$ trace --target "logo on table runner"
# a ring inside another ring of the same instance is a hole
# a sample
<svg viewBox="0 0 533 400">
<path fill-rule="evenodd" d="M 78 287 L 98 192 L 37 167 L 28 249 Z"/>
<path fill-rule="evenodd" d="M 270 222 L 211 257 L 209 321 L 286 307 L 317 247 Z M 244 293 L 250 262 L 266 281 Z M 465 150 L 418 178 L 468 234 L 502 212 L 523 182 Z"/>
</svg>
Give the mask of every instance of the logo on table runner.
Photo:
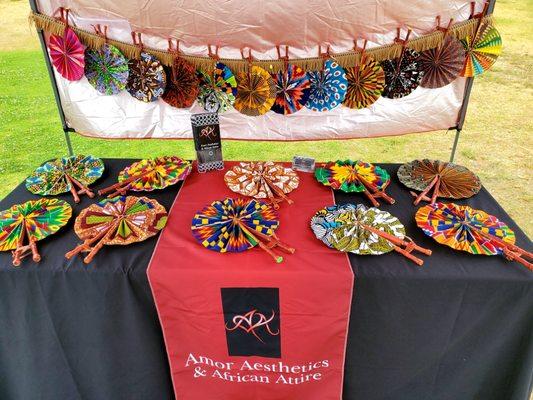
<svg viewBox="0 0 533 400">
<path fill-rule="evenodd" d="M 279 299 L 279 288 L 222 288 L 221 293 L 228 352 L 229 356 L 258 356 L 276 358 L 281 358 L 281 341 Z"/>
</svg>

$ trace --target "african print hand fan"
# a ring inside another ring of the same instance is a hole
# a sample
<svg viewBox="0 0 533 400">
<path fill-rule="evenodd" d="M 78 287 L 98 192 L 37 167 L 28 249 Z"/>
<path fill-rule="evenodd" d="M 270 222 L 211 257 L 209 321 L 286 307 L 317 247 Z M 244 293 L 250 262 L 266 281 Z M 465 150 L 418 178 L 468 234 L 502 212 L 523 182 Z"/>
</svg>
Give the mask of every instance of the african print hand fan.
<svg viewBox="0 0 533 400">
<path fill-rule="evenodd" d="M 421 199 L 435 204 L 437 197 L 453 198 L 457 199 L 470 197 L 478 193 L 481 188 L 481 184 L 479 178 L 473 173 L 465 167 L 452 163 L 425 159 L 423 160 L 416 160 L 402 165 L 398 170 L 398 179 L 407 187 L 421 192 L 420 194 L 410 193 L 415 197 L 414 204 L 418 205 Z M 433 195 L 429 197 L 430 190 L 433 190 Z"/>
<path fill-rule="evenodd" d="M 310 82 L 306 73 L 303 69 L 295 65 L 287 64 L 285 70 L 272 75 L 276 86 L 276 97 L 272 109 L 275 113 L 288 115 L 296 112 L 303 108 L 308 100 L 310 91 Z"/>
<path fill-rule="evenodd" d="M 64 256 L 69 259 L 81 252 L 89 252 L 84 259 L 84 263 L 90 263 L 99 250 L 105 245 L 127 245 L 145 240 L 157 234 L 166 225 L 167 217 L 166 209 L 156 201 L 145 197 L 125 196 L 120 196 L 103 200 L 84 209 L 76 219 L 74 229 L 79 238 L 85 241 Z"/>
<path fill-rule="evenodd" d="M 229 252 L 242 252 L 258 246 L 272 256 L 277 263 L 283 262 L 283 257 L 274 253 L 271 249 L 278 247 L 285 252 L 292 254 L 295 250 L 279 240 L 275 233 L 279 225 L 277 213 L 266 203 L 255 199 L 235 198 L 228 198 L 212 203 L 197 213 L 193 218 L 191 227 L 193 235 L 199 243 L 208 249 L 222 253 Z"/>
<path fill-rule="evenodd" d="M 385 191 L 390 182 L 390 176 L 386 170 L 378 166 L 361 161 L 353 161 L 349 160 L 341 161 L 339 160 L 335 162 L 329 162 L 322 167 L 315 170 L 315 178 L 321 183 L 334 189 L 349 193 L 353 192 L 364 193 L 373 205 L 377 207 L 379 203 L 375 198 L 382 198 L 390 204 L 394 204 L 395 200 L 386 194 Z"/>
<path fill-rule="evenodd" d="M 22 259 L 31 253 L 33 261 L 39 262 L 41 257 L 38 251 L 36 242 L 41 240 L 55 233 L 68 222 L 72 214 L 72 209 L 70 205 L 64 201 L 56 199 L 38 199 L 15 205 L 8 209 L 0 212 L 0 251 L 7 251 L 12 250 L 13 262 L 13 266 L 19 266 Z"/>
<path fill-rule="evenodd" d="M 361 53 L 359 63 L 353 67 L 346 69 L 346 74 L 348 85 L 346 96 L 343 104 L 348 107 L 354 109 L 359 109 L 366 108 L 373 104 L 380 97 L 385 85 L 385 76 L 381 65 L 365 54 L 366 46 L 366 39 Z"/>
<path fill-rule="evenodd" d="M 65 25 L 65 29 L 63 35 L 50 35 L 48 43 L 48 47 L 52 63 L 60 75 L 64 78 L 70 81 L 76 81 L 81 79 L 84 74 L 85 59 L 84 58 L 84 47 L 75 33 L 69 26 L 68 21 L 69 10 L 61 8 L 61 20 Z"/>
<path fill-rule="evenodd" d="M 346 94 L 348 84 L 345 71 L 338 63 L 328 58 L 324 64 L 324 68 L 320 71 L 316 71 L 308 72 L 308 77 L 310 82 L 309 97 L 305 105 L 308 108 L 314 111 L 327 111 L 336 108 L 344 101 Z"/>
<path fill-rule="evenodd" d="M 165 156 L 152 159 L 144 159 L 134 163 L 127 167 L 119 173 L 118 180 L 119 182 L 97 192 L 102 195 L 112 192 L 108 197 L 114 197 L 118 195 L 124 195 L 128 190 L 137 191 L 150 191 L 163 189 L 185 179 L 192 170 L 192 166 L 190 162 L 174 156 Z"/>
<path fill-rule="evenodd" d="M 139 59 L 132 59 L 128 61 L 129 75 L 126 87 L 127 91 L 135 98 L 144 102 L 152 102 L 157 100 L 164 92 L 167 80 L 166 74 L 162 65 L 158 59 L 151 54 L 141 51 Z"/>
<path fill-rule="evenodd" d="M 237 93 L 234 104 L 234 108 L 241 113 L 250 116 L 257 116 L 262 115 L 269 111 L 274 103 L 276 96 L 276 86 L 270 74 L 264 69 L 258 66 L 249 66 L 248 71 L 237 73 L 237 80 L 238 82 Z"/>
<path fill-rule="evenodd" d="M 517 261 L 528 268 L 533 271 L 533 264 L 525 258 L 533 260 L 533 254 L 522 249 L 514 244 L 516 239 L 513 231 L 504 223 L 500 221 L 494 216 L 483 211 L 474 209 L 468 206 L 463 206 L 452 203 L 438 203 L 425 205 L 418 210 L 415 217 L 417 225 L 423 230 L 425 234 L 431 237 L 439 243 L 446 245 L 454 249 L 464 251 L 478 255 L 504 255 L 508 260 Z"/>
<path fill-rule="evenodd" d="M 466 51 L 466 60 L 463 68 L 461 72 L 461 76 L 466 77 L 472 77 L 478 75 L 491 68 L 502 51 L 502 40 L 498 31 L 488 21 L 481 21 L 473 39 L 468 35 L 462 42 Z"/>
<path fill-rule="evenodd" d="M 423 248 L 415 244 L 406 234 L 404 225 L 395 217 L 389 213 L 373 207 L 368 208 L 361 204 L 357 205 L 348 204 L 330 206 L 318 211 L 311 219 L 311 227 L 316 237 L 330 247 L 345 252 L 349 252 L 360 255 L 381 255 L 392 251 L 396 251 L 421 266 L 424 261 L 410 253 L 417 251 L 427 255 L 432 255 L 431 250 Z"/>
<path fill-rule="evenodd" d="M 199 90 L 198 99 L 199 104 L 208 112 L 216 112 L 221 113 L 227 111 L 234 104 L 237 91 L 237 82 L 231 70 L 224 63 L 217 62 L 211 75 L 202 71 L 199 71 L 200 86 Z"/>
<path fill-rule="evenodd" d="M 87 49 L 85 53 L 85 74 L 90 84 L 100 93 L 106 95 L 112 95 L 117 94 L 126 88 L 129 75 L 128 61 L 122 54 L 119 49 L 112 45 L 106 43 L 98 50 Z"/>
<path fill-rule="evenodd" d="M 380 62 L 385 74 L 385 87 L 382 95 L 392 99 L 402 98 L 408 95 L 418 87 L 422 79 L 423 75 L 419 61 L 420 54 L 412 49 L 405 48 L 399 58 L 392 60 L 387 60 Z"/>
<path fill-rule="evenodd" d="M 102 176 L 104 169 L 104 165 L 101 159 L 92 156 L 76 155 L 77 156 L 66 157 L 50 161 L 39 167 L 26 179 L 26 186 L 29 191 L 35 194 L 46 196 L 63 194 L 70 191 L 76 203 L 80 202 L 79 194 L 84 194 L 93 199 L 94 193 L 87 187 Z"/>
<path fill-rule="evenodd" d="M 275 208 L 279 208 L 278 202 L 287 201 L 290 205 L 294 202 L 285 195 L 298 187 L 299 183 L 299 178 L 296 172 L 289 168 L 285 167 L 281 164 L 277 164 L 272 162 L 242 162 L 227 172 L 224 177 L 227 186 L 233 191 L 240 194 L 253 197 L 257 199 L 268 199 Z"/>
<path fill-rule="evenodd" d="M 182 58 L 176 58 L 173 63 L 172 68 L 166 68 L 167 82 L 165 91 L 161 97 L 167 104 L 177 108 L 187 108 L 191 107 L 198 96 L 199 92 L 199 81 L 194 66 Z"/>
<path fill-rule="evenodd" d="M 443 42 L 440 46 L 422 52 L 419 59 L 420 66 L 423 76 L 419 86 L 433 89 L 443 87 L 451 83 L 459 76 L 464 64 L 466 54 L 460 41 L 454 37 L 449 35 L 445 35 Z"/>
</svg>

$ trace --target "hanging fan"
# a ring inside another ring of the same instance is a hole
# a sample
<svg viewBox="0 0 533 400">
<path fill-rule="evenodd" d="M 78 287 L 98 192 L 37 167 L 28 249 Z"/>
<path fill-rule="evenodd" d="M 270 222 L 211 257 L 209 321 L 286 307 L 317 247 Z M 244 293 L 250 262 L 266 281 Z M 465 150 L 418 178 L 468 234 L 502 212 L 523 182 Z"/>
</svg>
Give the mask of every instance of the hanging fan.
<svg viewBox="0 0 533 400">
<path fill-rule="evenodd" d="M 165 71 L 159 60 L 149 53 L 141 52 L 140 59 L 133 59 L 128 61 L 129 75 L 126 87 L 127 91 L 135 98 L 144 102 L 153 102 L 163 95 L 166 85 L 167 80 Z"/>
<path fill-rule="evenodd" d="M 90 263 L 99 250 L 105 245 L 126 245 L 143 241 L 157 234 L 166 225 L 167 215 L 165 208 L 156 201 L 145 197 L 125 196 L 120 196 L 110 199 L 106 199 L 98 203 L 85 208 L 76 219 L 74 229 L 79 238 L 85 241 L 69 252 L 64 255 L 69 259 L 81 252 L 89 252 L 84 259 L 84 263 Z"/>
<path fill-rule="evenodd" d="M 349 252 L 361 255 L 381 255 L 394 250 L 421 266 L 424 261 L 411 254 L 414 250 L 427 255 L 432 255 L 431 251 L 415 244 L 412 239 L 406 236 L 404 225 L 395 217 L 389 213 L 373 207 L 368 208 L 360 204 L 356 206 L 351 205 L 331 206 L 318 211 L 311 220 L 311 227 L 316 237 L 322 241 L 328 246 L 344 252 Z"/>
<path fill-rule="evenodd" d="M 237 78 L 238 83 L 237 92 L 234 104 L 234 108 L 241 113 L 250 116 L 257 116 L 262 115 L 269 111 L 274 103 L 276 96 L 276 86 L 270 74 L 264 69 L 258 66 L 254 66 L 248 65 L 247 71 L 238 73 Z"/>
<path fill-rule="evenodd" d="M 237 91 L 237 82 L 231 70 L 224 63 L 217 62 L 211 75 L 199 70 L 200 85 L 198 99 L 199 104 L 208 112 L 216 112 L 221 113 L 227 111 L 234 104 Z"/>
<path fill-rule="evenodd" d="M 84 58 L 84 47 L 75 33 L 69 26 L 68 20 L 69 10 L 64 8 L 60 8 L 61 20 L 65 25 L 64 31 L 63 35 L 50 35 L 48 43 L 48 47 L 52 63 L 60 75 L 64 78 L 70 81 L 76 81 L 81 79 L 84 74 L 85 59 Z"/>
<path fill-rule="evenodd" d="M 474 209 L 468 206 L 463 206 L 452 203 L 438 203 L 425 205 L 418 210 L 415 217 L 417 225 L 423 230 L 425 234 L 431 237 L 439 243 L 446 245 L 454 249 L 478 255 L 502 255 L 510 260 L 518 262 L 533 271 L 533 264 L 525 259 L 533 260 L 533 254 L 522 249 L 515 245 L 515 234 L 509 227 L 494 216 L 483 211 Z"/>
<path fill-rule="evenodd" d="M 113 192 L 107 197 L 114 197 L 118 195 L 124 195 L 128 190 L 137 191 L 150 191 L 162 189 L 175 184 L 185 179 L 192 170 L 192 166 L 190 162 L 174 156 L 165 156 L 152 159 L 144 159 L 134 163 L 127 167 L 119 173 L 118 179 L 118 183 L 97 191 L 101 195 Z"/>
<path fill-rule="evenodd" d="M 466 52 L 466 59 L 460 75 L 464 77 L 472 77 L 481 74 L 493 66 L 502 51 L 502 40 L 498 31 L 488 21 L 481 21 L 473 37 L 467 36 L 462 42 Z"/>
<path fill-rule="evenodd" d="M 177 108 L 187 108 L 191 107 L 198 96 L 199 90 L 199 80 L 197 76 L 195 68 L 192 64 L 180 57 L 179 46 L 179 40 L 174 50 L 172 40 L 169 38 L 169 52 L 174 53 L 174 60 L 171 68 L 166 69 L 167 81 L 166 88 L 161 98 L 168 104 Z"/>
<path fill-rule="evenodd" d="M 206 207 L 194 216 L 191 227 L 193 235 L 199 243 L 208 249 L 222 253 L 229 252 L 241 252 L 258 246 L 272 256 L 277 263 L 283 262 L 283 257 L 274 253 L 272 249 L 278 247 L 283 251 L 292 254 L 295 250 L 279 240 L 274 231 L 279 227 L 278 214 L 270 206 L 264 202 L 253 199 L 235 198 L 237 199 L 227 198 L 220 201 L 216 201 Z"/>
<path fill-rule="evenodd" d="M 423 160 L 416 160 L 402 165 L 398 170 L 398 179 L 407 187 L 421 192 L 420 194 L 410 193 L 415 197 L 414 204 L 418 205 L 421 200 L 435 203 L 438 197 L 453 198 L 453 199 L 468 198 L 478 193 L 481 188 L 481 184 L 479 178 L 473 173 L 465 167 L 452 163 L 425 159 Z M 428 196 L 431 190 L 433 192 L 432 197 Z"/>
<path fill-rule="evenodd" d="M 305 106 L 314 111 L 327 111 L 336 108 L 344 101 L 346 94 L 348 84 L 345 71 L 338 63 L 328 58 L 324 63 L 323 70 L 308 72 L 308 76 L 310 84 L 309 93 L 309 97 Z"/>
<path fill-rule="evenodd" d="M 385 76 L 382 67 L 375 61 L 365 53 L 367 41 L 365 40 L 360 56 L 360 60 L 358 64 L 353 67 L 346 69 L 346 74 L 348 85 L 345 99 L 343 103 L 346 106 L 353 109 L 359 109 L 366 108 L 373 104 L 380 97 L 385 85 Z M 357 42 L 355 48 L 357 51 Z"/>
<path fill-rule="evenodd" d="M 380 167 L 363 161 L 339 160 L 335 162 L 329 162 L 322 167 L 315 170 L 315 178 L 325 186 L 329 186 L 333 189 L 349 193 L 353 192 L 364 193 L 373 205 L 377 207 L 379 203 L 375 198 L 382 198 L 390 204 L 394 204 L 395 200 L 385 193 L 385 189 L 390 183 L 390 177 L 387 171 Z"/>
<path fill-rule="evenodd" d="M 90 156 L 78 155 L 76 156 L 66 157 L 50 161 L 39 167 L 26 179 L 26 188 L 32 193 L 45 196 L 62 194 L 70 191 L 76 203 L 80 202 L 79 194 L 84 194 L 93 199 L 94 193 L 87 187 L 102 176 L 104 169 L 104 165 L 101 159 Z"/>
<path fill-rule="evenodd" d="M 119 49 L 112 45 L 106 43 L 98 50 L 87 49 L 85 53 L 85 74 L 90 84 L 100 93 L 106 95 L 112 95 L 117 94 L 126 88 L 129 74 L 128 61 L 122 54 Z"/>
<path fill-rule="evenodd" d="M 287 201 L 290 205 L 294 202 L 285 195 L 298 187 L 299 183 L 299 177 L 291 168 L 287 168 L 280 164 L 276 164 L 272 162 L 242 162 L 227 172 L 224 177 L 227 186 L 233 191 L 240 194 L 253 197 L 257 199 L 268 199 L 276 209 L 279 208 L 278 202 Z"/>
<path fill-rule="evenodd" d="M 72 209 L 70 205 L 64 201 L 56 199 L 39 199 L 15 205 L 8 209 L 0 212 L 0 251 L 7 251 L 12 250 L 13 262 L 13 266 L 19 266 L 22 259 L 31 253 L 33 261 L 39 262 L 41 257 L 38 251 L 36 242 L 41 240 L 55 233 L 68 222 L 72 214 Z"/>
</svg>

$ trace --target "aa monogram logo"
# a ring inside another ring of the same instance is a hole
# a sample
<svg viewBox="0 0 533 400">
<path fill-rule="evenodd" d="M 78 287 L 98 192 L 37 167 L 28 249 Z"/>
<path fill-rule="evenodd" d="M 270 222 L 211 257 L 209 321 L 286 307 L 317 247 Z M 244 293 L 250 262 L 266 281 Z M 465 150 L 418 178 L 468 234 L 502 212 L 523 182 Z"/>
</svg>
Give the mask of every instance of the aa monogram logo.
<svg viewBox="0 0 533 400">
<path fill-rule="evenodd" d="M 248 333 L 253 335 L 260 341 L 264 344 L 264 340 L 259 336 L 257 330 L 262 327 L 265 327 L 265 331 L 269 334 L 273 336 L 278 336 L 280 333 L 279 329 L 274 332 L 269 325 L 274 319 L 276 315 L 274 310 L 272 310 L 272 314 L 269 319 L 263 314 L 259 312 L 255 309 L 254 309 L 243 315 L 235 315 L 232 320 L 234 326 L 230 328 L 226 323 L 226 330 L 233 331 L 237 329 L 241 329 Z"/>
</svg>

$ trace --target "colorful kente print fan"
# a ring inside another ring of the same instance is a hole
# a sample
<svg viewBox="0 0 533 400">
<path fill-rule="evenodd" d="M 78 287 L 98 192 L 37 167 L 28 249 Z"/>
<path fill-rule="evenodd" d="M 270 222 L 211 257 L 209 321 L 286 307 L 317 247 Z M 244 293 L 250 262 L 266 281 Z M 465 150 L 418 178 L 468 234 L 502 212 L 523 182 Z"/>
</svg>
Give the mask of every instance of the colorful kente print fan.
<svg viewBox="0 0 533 400">
<path fill-rule="evenodd" d="M 287 64 L 285 70 L 272 75 L 276 86 L 276 97 L 272 109 L 275 113 L 288 115 L 296 112 L 303 108 L 309 98 L 310 88 L 310 82 L 306 73 L 303 69 L 295 65 Z"/>
<path fill-rule="evenodd" d="M 346 68 L 346 74 L 348 85 L 346 96 L 343 104 L 347 107 L 354 109 L 359 109 L 366 108 L 372 105 L 381 95 L 385 86 L 385 77 L 384 72 L 380 64 L 375 61 L 370 57 L 365 55 L 362 59 L 361 63 L 351 68 Z"/>
<path fill-rule="evenodd" d="M 96 50 L 87 49 L 85 53 L 85 74 L 90 84 L 100 93 L 106 95 L 112 95 L 117 94 L 126 88 L 129 75 L 128 61 L 122 54 L 119 49 L 112 45 L 105 43 L 100 49 Z"/>
<path fill-rule="evenodd" d="M 485 21 L 481 22 L 473 39 L 467 36 L 462 42 L 466 51 L 466 58 L 464 66 L 461 72 L 461 76 L 466 77 L 472 77 L 478 75 L 491 68 L 498 58 L 502 51 L 502 40 L 498 31 L 489 23 Z"/>
<path fill-rule="evenodd" d="M 248 71 L 237 73 L 237 80 L 238 82 L 237 93 L 234 104 L 234 108 L 241 113 L 250 116 L 257 116 L 262 115 L 269 111 L 274 103 L 276 96 L 276 86 L 270 74 L 264 69 L 258 66 L 250 66 Z"/>
<path fill-rule="evenodd" d="M 381 64 L 385 74 L 385 86 L 382 95 L 392 99 L 402 98 L 408 95 L 418 87 L 423 77 L 423 73 L 420 67 L 420 54 L 412 49 L 404 48 L 400 57 L 396 59 L 382 61 Z"/>
<path fill-rule="evenodd" d="M 223 63 L 217 62 L 211 75 L 200 70 L 198 74 L 200 81 L 200 85 L 198 97 L 199 104 L 207 111 L 221 113 L 226 111 L 233 106 L 237 92 L 237 80 L 229 68 Z"/>
<path fill-rule="evenodd" d="M 349 252 L 360 255 L 381 255 L 392 251 L 396 251 L 421 266 L 424 261 L 410 253 L 417 251 L 427 255 L 431 255 L 431 251 L 417 245 L 406 235 L 404 225 L 395 217 L 389 213 L 373 207 L 368 208 L 360 204 L 356 206 L 352 204 L 330 206 L 318 211 L 311 219 L 311 227 L 316 237 L 330 247 L 345 252 Z"/>
<path fill-rule="evenodd" d="M 84 67 L 85 63 L 84 56 L 84 47 L 75 33 L 68 25 L 69 10 L 64 8 L 60 8 L 61 15 L 60 20 L 65 24 L 64 35 L 50 35 L 48 42 L 48 46 L 50 57 L 55 68 L 62 77 L 70 81 L 76 81 L 81 79 L 84 74 Z"/>
<path fill-rule="evenodd" d="M 150 54 L 145 52 L 140 52 L 140 59 L 132 59 L 128 61 L 129 75 L 126 87 L 127 91 L 135 98 L 144 102 L 152 102 L 157 100 L 164 92 L 166 86 L 167 78 L 163 66 L 157 58 Z"/>
<path fill-rule="evenodd" d="M 258 199 L 268 199 L 275 208 L 279 208 L 279 202 L 286 201 L 290 204 L 294 202 L 285 195 L 298 188 L 299 182 L 299 177 L 295 171 L 282 165 L 271 162 L 241 162 L 226 173 L 224 179 L 227 186 L 233 191 L 240 194 Z"/>
<path fill-rule="evenodd" d="M 415 160 L 402 165 L 398 170 L 398 179 L 407 187 L 421 192 L 420 194 L 410 193 L 415 197 L 414 204 L 418 205 L 421 200 L 435 203 L 438 197 L 458 199 L 470 197 L 478 193 L 481 188 L 481 184 L 479 178 L 473 173 L 465 167 L 453 163 L 434 160 L 422 159 L 424 160 Z M 433 192 L 432 196 L 428 197 L 431 190 Z"/>
<path fill-rule="evenodd" d="M 277 247 L 290 254 L 294 253 L 294 249 L 280 241 L 274 232 L 279 226 L 278 216 L 271 206 L 264 202 L 255 199 L 235 198 L 237 199 L 228 198 L 212 203 L 197 213 L 193 218 L 191 227 L 193 235 L 199 243 L 208 249 L 222 253 L 229 252 L 241 252 L 258 246 L 272 256 L 277 263 L 283 262 L 283 257 L 274 253 L 272 249 Z"/>
<path fill-rule="evenodd" d="M 120 196 L 110 199 L 106 199 L 98 203 L 85 208 L 76 219 L 74 229 L 79 238 L 84 242 L 65 255 L 69 259 L 81 252 L 89 252 L 84 259 L 84 263 L 90 263 L 99 250 L 105 245 L 126 245 L 143 241 L 157 234 L 166 225 L 167 217 L 166 209 L 156 201 L 145 197 L 125 196 Z"/>
<path fill-rule="evenodd" d="M 8 209 L 0 212 L 0 251 L 7 251 L 12 250 L 13 262 L 13 266 L 19 266 L 23 258 L 31 254 L 33 261 L 39 262 L 41 257 L 38 251 L 36 242 L 41 240 L 55 233 L 66 224 L 72 215 L 72 209 L 70 205 L 64 201 L 56 199 L 39 199 L 15 205 Z"/>
<path fill-rule="evenodd" d="M 425 205 L 418 210 L 415 217 L 417 225 L 423 230 L 425 234 L 431 237 L 439 243 L 446 245 L 454 249 L 478 255 L 504 255 L 508 260 L 516 261 L 533 271 L 533 264 L 525 258 L 533 260 L 533 254 L 518 247 L 514 244 L 516 239 L 513 231 L 504 223 L 500 221 L 494 216 L 483 211 L 474 209 L 468 206 L 463 206 L 452 203 L 438 203 Z"/>
<path fill-rule="evenodd" d="M 344 101 L 348 84 L 345 71 L 341 66 L 331 59 L 327 59 L 324 64 L 324 68 L 320 71 L 308 72 L 308 77 L 310 82 L 309 97 L 305 106 L 314 111 L 327 111 L 336 108 Z"/>
<path fill-rule="evenodd" d="M 88 187 L 102 176 L 104 169 L 104 165 L 102 160 L 93 156 L 75 155 L 77 156 L 66 157 L 50 161 L 37 168 L 26 180 L 26 187 L 30 192 L 44 196 L 52 196 L 62 194 L 70 191 L 76 203 L 80 202 L 79 195 L 84 194 L 93 199 L 94 194 Z"/>
<path fill-rule="evenodd" d="M 190 162 L 174 156 L 165 156 L 152 159 L 144 159 L 134 163 L 127 167 L 119 173 L 118 179 L 118 183 L 98 191 L 99 195 L 103 195 L 112 192 L 108 197 L 114 197 L 118 195 L 124 195 L 128 190 L 137 191 L 150 191 L 163 189 L 185 179 L 192 170 L 192 166 Z"/>
<path fill-rule="evenodd" d="M 353 192 L 364 193 L 374 206 L 379 206 L 379 202 L 375 198 L 382 198 L 390 204 L 392 204 L 396 201 L 384 192 L 390 181 L 390 176 L 386 170 L 378 166 L 363 161 L 339 160 L 335 162 L 329 162 L 322 167 L 315 169 L 315 178 L 325 186 L 329 186 L 333 189 L 349 193 Z"/>
</svg>

